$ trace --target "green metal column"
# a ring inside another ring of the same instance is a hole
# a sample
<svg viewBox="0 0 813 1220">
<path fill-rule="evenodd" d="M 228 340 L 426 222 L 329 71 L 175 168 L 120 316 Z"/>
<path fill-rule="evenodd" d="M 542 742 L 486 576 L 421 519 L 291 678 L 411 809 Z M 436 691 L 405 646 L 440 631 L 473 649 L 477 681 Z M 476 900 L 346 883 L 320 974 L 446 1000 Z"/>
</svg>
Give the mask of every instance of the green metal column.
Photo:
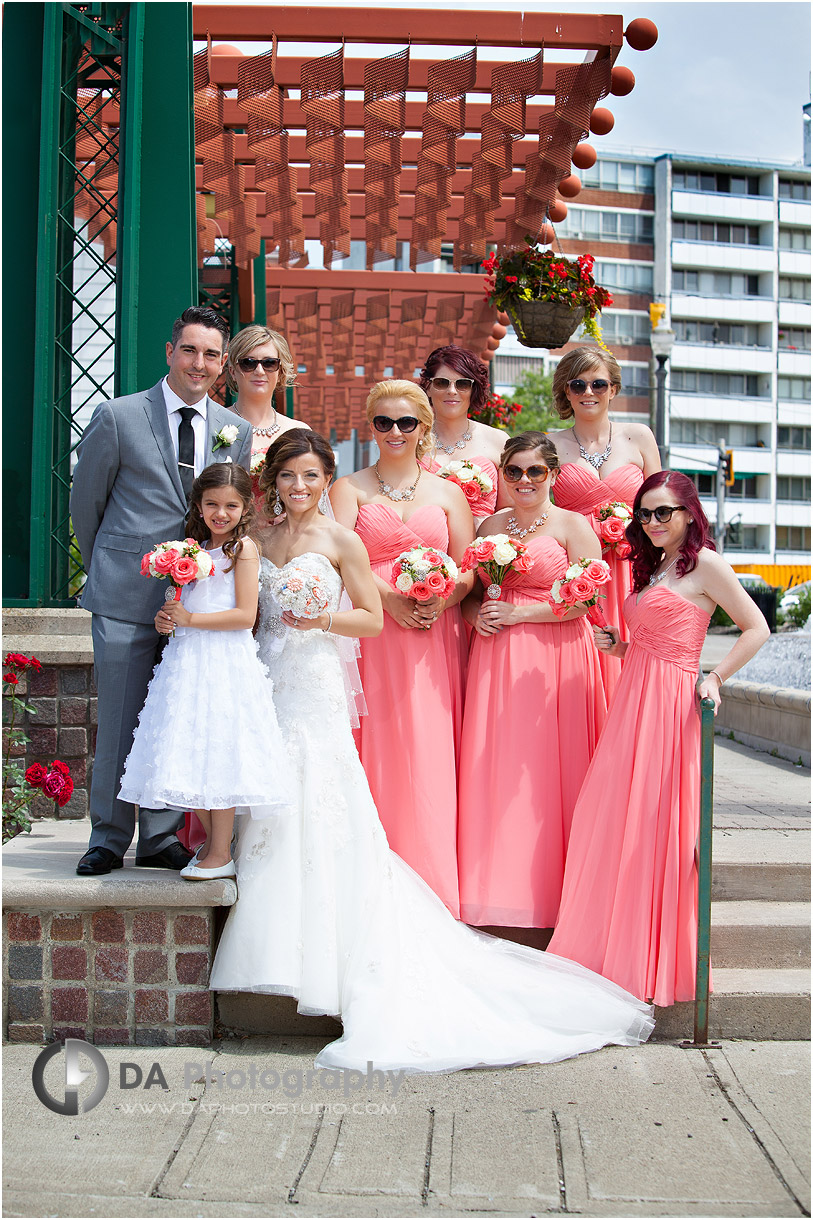
<svg viewBox="0 0 813 1220">
<path fill-rule="evenodd" d="M 41 356 L 36 327 L 36 292 L 38 184 L 45 5 L 37 3 L 5 3 L 3 16 L 2 81 L 4 113 L 14 119 L 5 124 L 3 147 L 3 298 L 6 303 L 3 322 L 3 588 L 5 601 L 22 602 L 29 598 L 29 563 L 31 552 L 31 467 L 33 447 L 33 402 L 35 369 Z"/>
<path fill-rule="evenodd" d="M 191 3 L 141 3 L 130 5 L 127 22 L 121 129 L 119 223 L 120 268 L 117 327 L 118 331 L 117 393 L 126 394 L 152 386 L 166 372 L 165 343 L 170 337 L 172 322 L 185 308 L 198 302 L 194 159 L 194 131 Z"/>
<path fill-rule="evenodd" d="M 255 305 L 254 310 L 254 322 L 259 325 L 266 326 L 267 322 L 266 277 L 266 262 L 265 239 L 261 238 L 259 255 L 253 260 L 254 290 Z"/>
</svg>

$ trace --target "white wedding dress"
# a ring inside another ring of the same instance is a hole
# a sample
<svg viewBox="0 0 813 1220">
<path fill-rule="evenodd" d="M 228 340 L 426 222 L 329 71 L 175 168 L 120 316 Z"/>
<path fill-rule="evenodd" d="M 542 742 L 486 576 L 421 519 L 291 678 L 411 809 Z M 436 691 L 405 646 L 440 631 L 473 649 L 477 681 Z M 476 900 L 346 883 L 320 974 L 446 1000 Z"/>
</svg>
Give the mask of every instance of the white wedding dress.
<svg viewBox="0 0 813 1220">
<path fill-rule="evenodd" d="M 556 1061 L 609 1044 L 636 1045 L 647 1039 L 654 1025 L 650 1007 L 603 978 L 574 963 L 471 930 L 455 920 L 419 876 L 390 851 L 351 734 L 340 657 L 334 640 L 322 631 L 289 632 L 275 616 L 267 582 L 278 570 L 266 558 L 261 561 L 259 652 L 272 677 L 277 716 L 299 789 L 299 806 L 293 817 L 268 822 L 241 820 L 236 858 L 239 893 L 219 943 L 210 988 L 293 995 L 302 1013 L 340 1015 L 344 1036 L 321 1050 L 316 1062 L 319 1067 L 402 1069 L 413 1072 Z M 325 555 L 310 553 L 295 560 L 310 565 L 332 591 L 332 607 L 339 607 L 341 580 Z"/>
</svg>

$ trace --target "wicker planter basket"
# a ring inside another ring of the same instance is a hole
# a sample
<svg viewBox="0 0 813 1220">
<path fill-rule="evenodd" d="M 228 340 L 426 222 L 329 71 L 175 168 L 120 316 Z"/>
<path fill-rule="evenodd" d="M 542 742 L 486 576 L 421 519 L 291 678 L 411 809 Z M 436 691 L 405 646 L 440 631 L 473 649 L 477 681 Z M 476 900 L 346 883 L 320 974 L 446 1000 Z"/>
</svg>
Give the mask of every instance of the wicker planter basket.
<svg viewBox="0 0 813 1220">
<path fill-rule="evenodd" d="M 585 311 L 584 307 L 573 307 L 562 301 L 523 301 L 506 302 L 505 308 L 514 326 L 519 342 L 525 346 L 536 348 L 558 349 L 565 344 L 584 319 Z"/>
</svg>

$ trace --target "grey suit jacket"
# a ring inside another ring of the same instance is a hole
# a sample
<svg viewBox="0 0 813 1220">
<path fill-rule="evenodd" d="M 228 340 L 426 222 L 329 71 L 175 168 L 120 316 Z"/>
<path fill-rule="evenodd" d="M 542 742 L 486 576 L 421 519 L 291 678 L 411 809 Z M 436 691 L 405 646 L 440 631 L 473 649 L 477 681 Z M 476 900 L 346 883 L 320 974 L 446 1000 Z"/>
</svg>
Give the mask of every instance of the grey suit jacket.
<svg viewBox="0 0 813 1220">
<path fill-rule="evenodd" d="M 111 618 L 140 623 L 151 623 L 164 598 L 165 582 L 140 576 L 141 557 L 158 543 L 182 536 L 187 506 L 173 446 L 161 381 L 148 391 L 102 403 L 96 408 L 79 447 L 70 500 L 73 527 L 88 576 L 79 601 L 82 608 Z M 207 419 L 207 452 L 204 464 L 231 460 L 249 469 L 252 428 L 232 412 L 209 400 Z M 232 445 L 213 452 L 214 438 L 223 426 L 237 424 L 240 433 Z"/>
</svg>

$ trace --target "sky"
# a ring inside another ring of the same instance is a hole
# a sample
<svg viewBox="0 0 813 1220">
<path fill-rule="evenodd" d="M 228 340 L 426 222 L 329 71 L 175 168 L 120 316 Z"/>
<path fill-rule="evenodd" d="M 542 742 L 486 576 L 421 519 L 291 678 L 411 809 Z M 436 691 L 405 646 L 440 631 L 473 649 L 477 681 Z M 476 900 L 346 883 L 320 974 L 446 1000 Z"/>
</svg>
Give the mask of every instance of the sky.
<svg viewBox="0 0 813 1220">
<path fill-rule="evenodd" d="M 810 6 L 807 0 L 724 0 L 720 3 L 678 0 L 662 3 L 583 3 L 501 0 L 385 0 L 386 7 L 426 8 L 428 22 L 437 8 L 494 9 L 532 11 L 621 13 L 625 26 L 636 17 L 649 17 L 659 27 L 659 40 L 651 50 L 639 53 L 625 44 L 616 62 L 630 67 L 636 76 L 635 90 L 625 97 L 610 97 L 601 104 L 614 111 L 615 129 L 607 136 L 592 139 L 601 156 L 617 152 L 638 152 L 649 155 L 668 151 L 714 157 L 721 156 L 750 160 L 800 162 L 802 158 L 802 106 L 810 100 Z M 374 7 L 369 0 L 344 0 L 344 7 Z M 335 6 L 337 0 L 309 0 L 309 7 Z M 353 55 L 352 43 L 345 53 Z"/>
</svg>

